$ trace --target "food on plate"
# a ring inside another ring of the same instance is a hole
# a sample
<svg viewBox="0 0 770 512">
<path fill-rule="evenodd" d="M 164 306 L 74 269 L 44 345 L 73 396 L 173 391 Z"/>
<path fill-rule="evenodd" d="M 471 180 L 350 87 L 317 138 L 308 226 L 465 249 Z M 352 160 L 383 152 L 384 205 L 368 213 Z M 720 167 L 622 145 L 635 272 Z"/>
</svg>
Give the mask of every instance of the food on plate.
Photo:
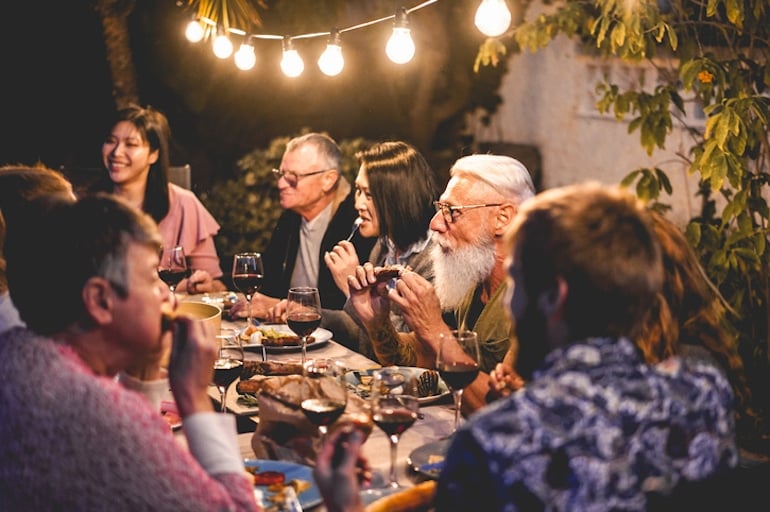
<svg viewBox="0 0 770 512">
<path fill-rule="evenodd" d="M 279 506 L 279 510 L 283 510 L 283 506 L 287 504 L 287 500 L 289 496 L 289 489 L 293 489 L 295 497 L 311 488 L 312 483 L 308 481 L 299 479 L 293 479 L 285 484 L 277 484 L 269 486 L 267 490 L 271 492 L 276 493 L 266 498 L 271 502 Z"/>
<path fill-rule="evenodd" d="M 265 486 L 269 486 L 282 485 L 285 481 L 285 474 L 281 472 L 277 471 L 262 471 L 252 473 L 254 485 Z"/>
<path fill-rule="evenodd" d="M 259 333 L 261 340 L 258 342 L 267 347 L 276 347 L 301 346 L 301 338 L 291 333 L 282 332 L 272 328 L 266 327 L 248 326 L 241 334 L 241 339 L 250 343 L 254 334 Z M 314 336 L 309 336 L 307 340 L 307 345 L 315 342 Z"/>
<path fill-rule="evenodd" d="M 365 507 L 365 512 L 401 512 L 423 510 L 430 510 L 435 494 L 436 486 L 436 482 L 432 480 L 417 484 L 414 486 L 398 492 L 380 498 Z"/>
<path fill-rule="evenodd" d="M 255 375 L 275 376 L 286 375 L 302 374 L 302 366 L 300 362 L 266 361 L 259 361 L 245 360 L 243 366 L 241 376 L 241 380 L 245 380 L 250 378 Z"/>
</svg>

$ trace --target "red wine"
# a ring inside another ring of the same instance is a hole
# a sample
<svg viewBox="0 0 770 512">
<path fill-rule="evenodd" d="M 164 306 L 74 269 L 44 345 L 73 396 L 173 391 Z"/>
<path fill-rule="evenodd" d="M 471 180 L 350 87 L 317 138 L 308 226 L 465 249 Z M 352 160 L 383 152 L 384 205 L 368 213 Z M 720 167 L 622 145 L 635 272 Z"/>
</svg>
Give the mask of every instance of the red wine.
<svg viewBox="0 0 770 512">
<path fill-rule="evenodd" d="M 373 422 L 384 432 L 389 436 L 394 435 L 400 435 L 413 425 L 417 418 L 417 412 L 407 409 L 383 408 L 372 415 Z"/>
<path fill-rule="evenodd" d="M 216 385 L 222 387 L 227 387 L 241 375 L 243 361 L 230 359 L 217 359 L 214 363 L 214 373 L 213 380 Z"/>
<path fill-rule="evenodd" d="M 263 278 L 263 274 L 249 273 L 243 273 L 241 274 L 234 274 L 232 277 L 234 286 L 240 291 L 245 294 L 251 296 L 261 288 Z"/>
<path fill-rule="evenodd" d="M 445 363 L 439 365 L 437 368 L 441 377 L 451 390 L 458 390 L 467 387 L 477 376 L 479 372 L 479 368 L 478 364 L 470 363 Z"/>
<path fill-rule="evenodd" d="M 187 272 L 186 270 L 168 269 L 162 269 L 158 271 L 160 279 L 166 283 L 170 287 L 175 287 L 180 281 L 186 277 Z"/>
<path fill-rule="evenodd" d="M 287 322 L 288 326 L 296 335 L 301 337 L 308 336 L 314 332 L 319 326 L 321 321 L 321 317 L 320 313 L 314 312 L 301 312 L 297 313 L 293 313 L 287 317 Z"/>
<path fill-rule="evenodd" d="M 323 398 L 304 399 L 301 403 L 301 409 L 310 422 L 317 426 L 327 426 L 335 422 L 343 413 L 346 407 L 346 404 L 329 399 Z"/>
</svg>

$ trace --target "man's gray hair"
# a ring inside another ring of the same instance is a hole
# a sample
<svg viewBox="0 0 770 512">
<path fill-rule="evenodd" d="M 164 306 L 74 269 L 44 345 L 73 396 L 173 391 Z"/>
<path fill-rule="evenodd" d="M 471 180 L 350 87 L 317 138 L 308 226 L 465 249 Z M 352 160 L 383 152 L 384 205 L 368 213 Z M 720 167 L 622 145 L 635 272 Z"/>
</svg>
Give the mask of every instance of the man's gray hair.
<svg viewBox="0 0 770 512">
<path fill-rule="evenodd" d="M 462 175 L 471 176 L 486 183 L 504 197 L 518 207 L 521 203 L 535 195 L 536 191 L 530 174 L 526 167 L 519 161 L 509 156 L 489 154 L 475 154 L 459 158 L 450 169 L 450 176 L 454 177 Z"/>
<path fill-rule="evenodd" d="M 319 156 L 324 163 L 324 167 L 328 169 L 336 169 L 341 177 L 342 175 L 342 153 L 336 141 L 326 134 L 322 133 L 312 132 L 294 138 L 289 141 L 286 148 L 286 152 L 290 152 L 306 145 L 313 145 L 316 149 Z"/>
</svg>

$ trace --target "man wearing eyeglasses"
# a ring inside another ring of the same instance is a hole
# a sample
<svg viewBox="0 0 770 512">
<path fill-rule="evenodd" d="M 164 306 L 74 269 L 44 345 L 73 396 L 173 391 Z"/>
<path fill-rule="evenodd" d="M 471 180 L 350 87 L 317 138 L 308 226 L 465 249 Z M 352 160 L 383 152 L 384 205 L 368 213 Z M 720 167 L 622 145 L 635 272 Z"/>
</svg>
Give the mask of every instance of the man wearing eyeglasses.
<svg viewBox="0 0 770 512">
<path fill-rule="evenodd" d="M 503 298 L 506 275 L 504 265 L 506 254 L 503 237 L 522 202 L 535 195 L 535 190 L 531 177 L 525 166 L 513 158 L 499 155 L 477 154 L 458 159 L 450 171 L 450 179 L 439 201 L 435 202 L 436 214 L 430 222 L 435 244 L 432 254 L 435 276 L 433 285 L 414 272 L 402 272 L 394 289 L 388 291 L 377 285 L 371 262 L 358 267 L 355 276 L 349 277 L 352 309 L 366 328 L 381 364 L 397 364 L 435 368 L 436 349 L 443 338 L 449 339 L 449 327 L 442 319 L 442 310 L 453 312 L 458 328 L 477 331 L 480 344 L 482 373 L 464 392 L 463 404 L 466 411 L 474 410 L 486 402 L 488 387 L 488 372 L 511 351 L 509 357 L 515 356 L 515 346 L 511 347 L 513 330 L 505 313 Z M 397 334 L 385 314 L 390 300 L 400 307 L 413 332 L 408 334 Z M 454 348 L 458 353 L 463 349 L 457 344 Z"/>
<path fill-rule="evenodd" d="M 279 219 L 263 256 L 265 276 L 261 292 L 252 298 L 252 314 L 258 318 L 265 318 L 269 309 L 286 297 L 289 288 L 299 286 L 318 287 L 323 309 L 342 309 L 346 298 L 336 285 L 322 255 L 333 248 L 335 244 L 349 236 L 354 221 L 357 216 L 350 184 L 341 174 L 342 154 L 336 142 L 326 134 L 309 133 L 289 140 L 279 168 L 273 170 L 280 196 L 281 207 L 285 210 Z M 375 241 L 365 239 L 356 234 L 351 240 L 362 258 L 367 258 Z"/>
</svg>

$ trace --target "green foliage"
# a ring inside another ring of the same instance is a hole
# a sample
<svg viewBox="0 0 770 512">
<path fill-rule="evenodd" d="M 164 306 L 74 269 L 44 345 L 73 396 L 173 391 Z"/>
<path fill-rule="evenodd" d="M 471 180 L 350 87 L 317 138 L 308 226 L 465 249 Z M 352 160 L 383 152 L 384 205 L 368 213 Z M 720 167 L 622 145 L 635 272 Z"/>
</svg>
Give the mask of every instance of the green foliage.
<svg viewBox="0 0 770 512">
<path fill-rule="evenodd" d="M 221 226 L 217 239 L 217 249 L 224 264 L 236 253 L 244 251 L 265 251 L 274 227 L 282 211 L 275 179 L 271 169 L 279 167 L 284 150 L 291 137 L 285 136 L 273 139 L 267 148 L 256 148 L 237 161 L 237 169 L 235 177 L 225 181 L 220 181 L 213 185 L 209 191 L 201 194 L 201 200 Z M 360 138 L 338 141 L 343 154 L 343 166 L 342 173 L 351 184 L 358 170 L 358 165 L 355 154 L 366 147 L 370 142 Z M 299 135 L 309 132 L 309 129 L 303 129 Z"/>
<path fill-rule="evenodd" d="M 700 257 L 706 272 L 734 310 L 731 322 L 757 405 L 766 418 L 770 417 L 770 275 L 770 252 L 767 247 L 770 191 L 769 184 L 770 141 L 769 137 L 770 101 L 767 94 L 770 83 L 770 7 L 766 0 L 669 0 L 648 1 L 593 0 L 543 0 L 550 7 L 545 14 L 538 14 L 515 28 L 513 45 L 535 52 L 561 33 L 596 49 L 598 55 L 632 61 L 658 56 L 671 57 L 678 69 L 661 77 L 653 92 L 625 90 L 613 83 L 598 84 L 598 109 L 621 120 L 630 117 L 629 133 L 638 132 L 640 143 L 649 154 L 664 146 L 676 120 L 682 123 L 694 142 L 688 153 L 680 155 L 691 174 L 698 177 L 702 211 L 687 224 L 686 236 Z M 663 169 L 635 169 L 622 180 L 622 185 L 635 188 L 637 195 L 658 209 L 666 209 L 663 194 L 672 194 L 671 184 Z M 684 96 L 688 94 L 706 115 L 705 127 L 686 125 Z M 759 435 L 768 440 L 770 431 L 767 421 Z"/>
</svg>

